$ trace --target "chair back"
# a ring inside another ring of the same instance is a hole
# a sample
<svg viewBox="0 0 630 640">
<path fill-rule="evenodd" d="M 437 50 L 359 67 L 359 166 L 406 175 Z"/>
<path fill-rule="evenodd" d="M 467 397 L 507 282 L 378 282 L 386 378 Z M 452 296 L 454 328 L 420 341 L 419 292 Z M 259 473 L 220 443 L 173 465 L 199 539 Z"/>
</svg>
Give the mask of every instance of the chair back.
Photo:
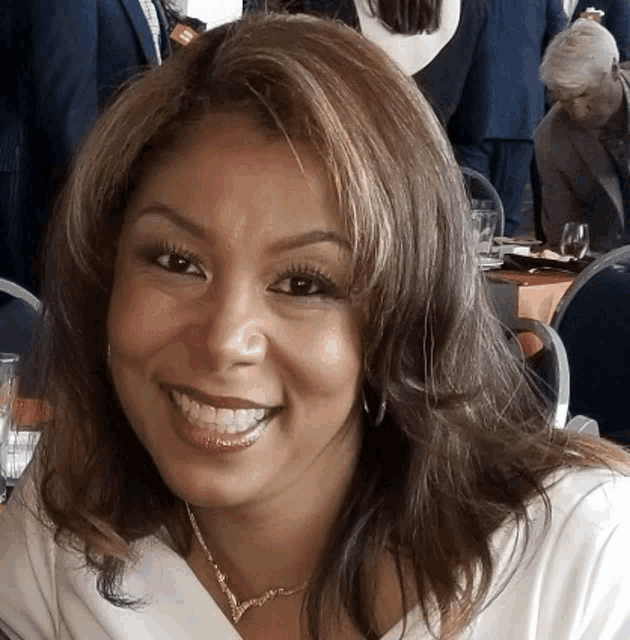
<svg viewBox="0 0 630 640">
<path fill-rule="evenodd" d="M 597 422 L 594 420 L 581 415 L 576 415 L 566 425 L 566 430 L 580 433 L 593 435 L 599 438 L 599 430 Z"/>
<path fill-rule="evenodd" d="M 567 424 L 570 392 L 570 377 L 568 359 L 563 343 L 555 330 L 549 325 L 534 319 L 526 318 L 518 318 L 510 328 L 513 334 L 532 333 L 537 336 L 543 346 L 542 354 L 537 354 L 535 365 L 533 361 L 529 363 L 542 394 L 550 401 L 553 409 L 552 426 L 557 429 L 564 429 Z"/>
<path fill-rule="evenodd" d="M 1 291 L 15 298 L 22 300 L 26 303 L 38 314 L 41 312 L 42 304 L 40 300 L 36 296 L 26 289 L 19 285 L 9 280 L 0 277 L 0 291 Z"/>
<path fill-rule="evenodd" d="M 579 275 L 564 295 L 552 319 L 552 325 L 564 342 L 568 358 L 571 378 L 570 410 L 572 414 L 581 414 L 597 421 L 601 435 L 626 445 L 630 444 L 630 429 L 628 425 L 628 404 L 626 400 L 630 383 L 630 246 L 625 246 L 607 253 L 594 261 Z"/>
<path fill-rule="evenodd" d="M 41 312 L 42 305 L 38 298 L 30 292 L 14 282 L 0 278 L 0 351 L 18 353 L 24 361 L 32 346 L 34 324 Z"/>
<path fill-rule="evenodd" d="M 500 196 L 490 181 L 484 175 L 477 171 L 465 166 L 460 166 L 461 171 L 464 176 L 465 182 L 469 196 L 471 200 L 488 199 L 492 201 L 495 209 L 498 213 L 497 228 L 496 226 L 495 235 L 502 238 L 504 234 L 505 218 L 504 210 Z"/>
</svg>

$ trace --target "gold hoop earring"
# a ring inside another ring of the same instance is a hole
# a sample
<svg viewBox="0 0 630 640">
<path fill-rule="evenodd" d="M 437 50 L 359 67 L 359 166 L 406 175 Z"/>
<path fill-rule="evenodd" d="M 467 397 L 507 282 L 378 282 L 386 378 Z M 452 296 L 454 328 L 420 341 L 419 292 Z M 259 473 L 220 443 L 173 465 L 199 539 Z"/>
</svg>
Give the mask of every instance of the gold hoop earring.
<svg viewBox="0 0 630 640">
<path fill-rule="evenodd" d="M 363 410 L 367 417 L 367 418 L 371 420 L 374 427 L 379 427 L 384 420 L 387 409 L 387 400 L 384 393 L 381 397 L 378 406 L 378 411 L 375 418 L 373 415 L 365 390 L 363 390 L 362 397 Z"/>
</svg>

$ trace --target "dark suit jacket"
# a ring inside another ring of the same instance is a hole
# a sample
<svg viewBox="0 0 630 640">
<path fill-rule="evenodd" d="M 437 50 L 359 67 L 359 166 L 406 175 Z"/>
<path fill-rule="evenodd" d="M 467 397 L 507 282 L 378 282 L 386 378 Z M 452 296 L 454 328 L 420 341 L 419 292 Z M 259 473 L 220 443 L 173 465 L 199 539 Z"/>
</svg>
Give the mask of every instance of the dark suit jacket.
<svg viewBox="0 0 630 640">
<path fill-rule="evenodd" d="M 620 55 L 620 62 L 624 62 L 630 60 L 630 4 L 629 0 L 579 0 L 573 15 L 572 20 L 573 21 L 579 18 L 580 13 L 591 7 L 603 10 L 605 14 L 602 21 L 602 25 L 608 29 L 616 40 Z"/>
<path fill-rule="evenodd" d="M 479 59 L 482 49 L 479 43 L 481 36 L 485 34 L 488 18 L 486 0 L 462 0 L 460 20 L 456 32 L 451 40 L 425 68 L 414 75 L 417 84 L 421 88 L 447 128 L 452 143 L 470 143 L 481 142 L 488 125 L 488 113 L 485 92 L 478 90 L 478 84 L 484 85 L 489 81 L 481 82 L 480 75 L 487 69 Z"/>
<path fill-rule="evenodd" d="M 20 251 L 28 272 L 50 213 L 49 202 L 69 160 L 96 117 L 115 91 L 133 72 L 157 63 L 155 48 L 148 24 L 138 0 L 8 0 L 12 8 L 13 51 L 3 59 L 16 61 L 2 69 L 3 86 L 19 87 L 21 95 L 18 107 L 19 125 L 24 134 L 23 147 L 17 151 L 27 165 L 19 172 L 18 181 L 27 186 L 26 201 L 18 211 L 12 211 L 4 201 L 0 203 L 3 218 L 21 217 L 23 229 Z M 170 49 L 167 27 L 161 5 L 156 3 L 161 27 L 162 54 L 167 55 Z M 30 288 L 36 288 L 36 282 L 20 282 Z M 4 149 L 5 154 L 16 154 L 16 148 Z M 1 274 L 20 281 L 16 274 Z"/>
<path fill-rule="evenodd" d="M 462 87 L 458 102 L 448 122 L 449 135 L 455 144 L 474 144 L 486 139 L 532 140 L 533 131 L 544 115 L 544 88 L 538 77 L 538 70 L 544 49 L 551 38 L 565 26 L 566 22 L 561 0 L 487 0 L 484 19 L 480 12 L 483 8 L 465 0 L 461 6 L 471 17 L 465 22 L 460 20 L 460 27 L 467 30 L 456 36 L 424 71 L 425 78 L 448 77 L 451 69 L 455 72 L 454 80 Z M 463 80 L 461 70 L 457 69 L 458 59 L 460 67 L 464 66 L 466 74 Z M 423 86 L 434 95 L 434 91 L 424 80 Z M 454 97 L 458 94 L 454 87 L 449 90 Z M 474 39 L 474 52 L 470 55 L 470 46 Z"/>
<path fill-rule="evenodd" d="M 63 165 L 114 91 L 137 70 L 157 64 L 154 42 L 144 14 L 138 0 L 25 0 L 29 6 L 32 82 L 34 104 L 30 117 L 36 124 L 38 136 L 44 134 L 51 149 L 54 166 Z M 166 25 L 163 21 L 161 35 L 163 52 L 167 54 L 170 48 Z"/>
<path fill-rule="evenodd" d="M 538 71 L 544 50 L 551 39 L 565 27 L 566 19 L 561 0 L 489 0 L 488 36 L 484 39 L 484 58 L 489 66 L 490 83 L 488 87 L 490 109 L 489 124 L 485 138 L 531 140 L 534 129 L 544 116 L 544 88 L 538 77 Z"/>
</svg>

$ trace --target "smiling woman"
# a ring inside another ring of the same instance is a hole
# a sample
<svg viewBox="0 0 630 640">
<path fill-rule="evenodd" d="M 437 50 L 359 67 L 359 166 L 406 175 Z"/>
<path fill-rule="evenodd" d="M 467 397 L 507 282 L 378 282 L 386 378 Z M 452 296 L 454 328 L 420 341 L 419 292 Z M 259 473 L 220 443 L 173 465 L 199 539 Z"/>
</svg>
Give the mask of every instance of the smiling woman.
<svg viewBox="0 0 630 640">
<path fill-rule="evenodd" d="M 348 254 L 341 222 L 321 164 L 306 148 L 300 152 L 300 164 L 286 140 L 271 140 L 247 118 L 217 114 L 196 125 L 193 132 L 154 162 L 130 201 L 120 237 L 108 321 L 112 379 L 125 413 L 173 493 L 211 507 L 263 500 L 290 490 L 308 511 L 308 493 L 321 491 L 326 480 L 342 495 L 357 456 L 362 359 L 358 314 L 348 295 Z M 335 447 L 327 446 L 343 430 L 344 434 Z M 256 468 L 256 474 L 244 474 L 247 468 Z"/>
<path fill-rule="evenodd" d="M 626 638 L 629 630 L 630 571 L 625 552 L 630 526 L 624 505 L 630 498 L 627 453 L 611 444 L 550 429 L 549 412 L 507 347 L 500 327 L 488 307 L 476 261 L 462 179 L 437 119 L 413 84 L 378 48 L 337 22 L 300 16 L 256 15 L 209 32 L 121 92 L 86 141 L 59 201 L 48 239 L 44 318 L 47 340 L 39 357 L 55 425 L 42 436 L 34 461 L 0 521 L 0 629 L 13 638 L 167 639 L 181 637 L 273 640 L 424 639 L 431 628 L 439 638 Z"/>
</svg>

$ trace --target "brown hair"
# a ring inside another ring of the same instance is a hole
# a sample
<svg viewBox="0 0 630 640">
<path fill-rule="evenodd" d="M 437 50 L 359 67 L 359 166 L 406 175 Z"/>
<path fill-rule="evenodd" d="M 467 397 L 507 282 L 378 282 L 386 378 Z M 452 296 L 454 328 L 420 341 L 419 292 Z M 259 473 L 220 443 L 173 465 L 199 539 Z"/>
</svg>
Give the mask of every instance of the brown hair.
<svg viewBox="0 0 630 640">
<path fill-rule="evenodd" d="M 163 65 L 130 85 L 99 121 L 82 149 L 55 213 L 48 244 L 44 297 L 49 338 L 43 354 L 47 375 L 46 393 L 55 410 L 56 423 L 42 442 L 40 488 L 44 510 L 56 527 L 56 540 L 79 547 L 98 574 L 98 589 L 111 603 L 130 605 L 119 587 L 131 541 L 168 529 L 176 550 L 186 558 L 192 537 L 181 501 L 170 492 L 127 422 L 107 375 L 105 321 L 112 287 L 115 251 L 128 198 L 155 158 L 204 117 L 217 111 L 250 114 L 268 134 L 306 141 L 327 166 L 352 249 L 353 291 L 369 303 L 363 329 L 367 405 L 362 448 L 354 482 L 326 548 L 326 560 L 310 584 L 305 608 L 311 637 L 324 638 L 336 615 L 347 614 L 364 638 L 381 637 L 374 614 L 373 570 L 386 549 L 396 559 L 405 603 L 419 602 L 427 623 L 435 623 L 436 603 L 442 638 L 470 620 L 488 590 L 493 573 L 488 538 L 512 514 L 526 523 L 526 502 L 535 494 L 545 497 L 543 481 L 550 471 L 564 465 L 626 464 L 626 453 L 610 444 L 551 429 L 542 404 L 523 375 L 522 365 L 510 355 L 501 328 L 488 307 L 470 236 L 468 208 L 459 171 L 438 120 L 414 85 L 378 48 L 348 28 L 328 19 L 260 14 L 206 33 Z M 412 589 L 405 577 L 403 567 L 411 567 Z"/>
<path fill-rule="evenodd" d="M 410 2 L 406 0 L 368 0 L 368 4 L 373 15 L 377 16 L 395 33 L 405 34 L 432 33 L 440 27 L 440 14 L 443 0 L 418 0 Z"/>
</svg>

